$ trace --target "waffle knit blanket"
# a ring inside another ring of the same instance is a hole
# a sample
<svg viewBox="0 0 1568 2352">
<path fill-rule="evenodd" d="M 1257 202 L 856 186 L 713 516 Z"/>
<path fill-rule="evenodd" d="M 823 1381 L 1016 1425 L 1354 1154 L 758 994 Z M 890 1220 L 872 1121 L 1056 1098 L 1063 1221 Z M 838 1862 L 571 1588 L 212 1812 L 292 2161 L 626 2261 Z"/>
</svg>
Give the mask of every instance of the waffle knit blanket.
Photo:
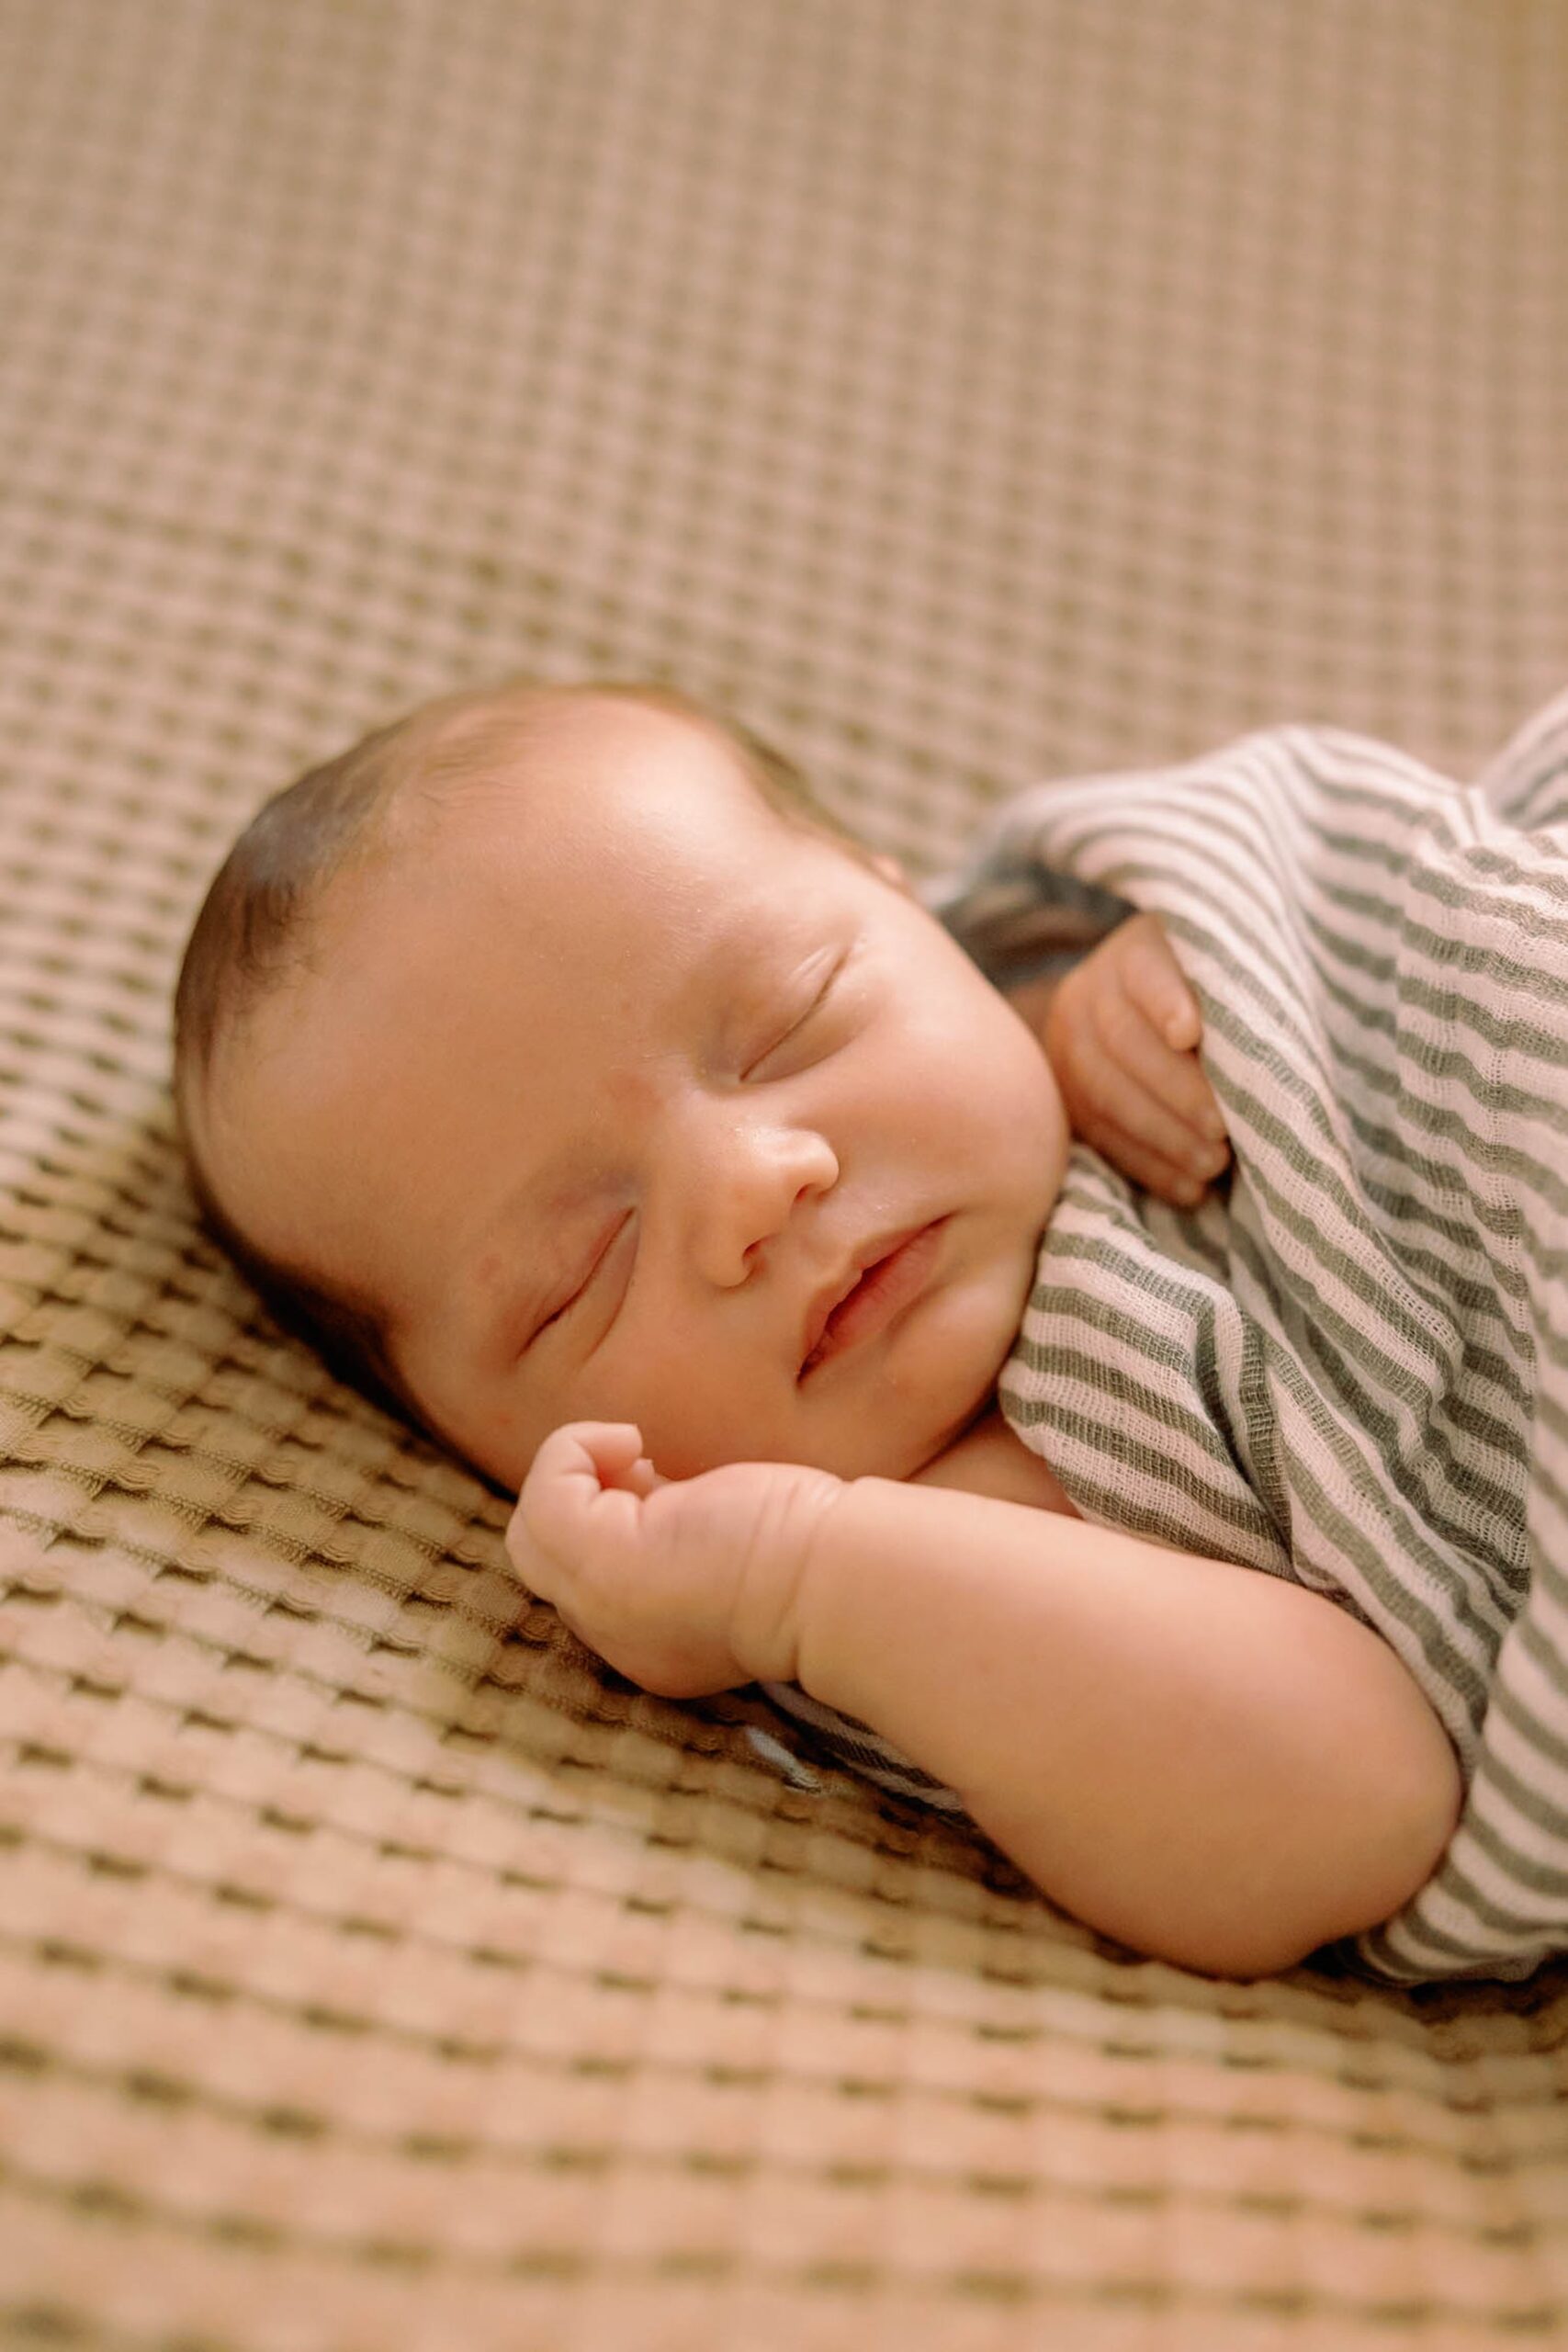
<svg viewBox="0 0 1568 2352">
<path fill-rule="evenodd" d="M 1528 1974 L 1568 1938 L 1568 695 L 1522 733 L 1473 786 L 1461 786 L 1381 744 L 1342 732 L 1285 728 L 1179 767 L 1041 786 L 1010 801 L 942 913 L 998 979 L 1137 908 L 1160 916 L 1201 1004 L 1205 1060 L 1235 1147 L 1229 1192 L 1185 1213 L 1137 1191 L 1088 1148 L 1075 1148 L 1000 1398 L 1010 1425 L 1050 1463 L 1085 1517 L 1311 1586 L 1362 1618 L 1395 1646 L 1441 1718 L 1461 1757 L 1468 1793 L 1458 1830 L 1436 1873 L 1393 1920 L 1353 1940 L 1350 1964 L 1386 1981 Z M 874 1749 L 855 1760 L 928 1801 L 956 1802 Z"/>
</svg>

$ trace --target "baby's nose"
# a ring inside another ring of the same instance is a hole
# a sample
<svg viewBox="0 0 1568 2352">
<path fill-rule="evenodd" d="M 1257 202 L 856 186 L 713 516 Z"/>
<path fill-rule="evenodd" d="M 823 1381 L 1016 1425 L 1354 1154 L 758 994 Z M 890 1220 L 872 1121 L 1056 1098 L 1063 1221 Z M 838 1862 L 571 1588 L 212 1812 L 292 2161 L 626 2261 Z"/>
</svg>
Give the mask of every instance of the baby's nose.
<svg viewBox="0 0 1568 2352">
<path fill-rule="evenodd" d="M 716 1140 L 703 1173 L 698 1176 L 690 1205 L 697 1263 L 708 1280 L 722 1287 L 736 1287 L 751 1278 L 762 1259 L 767 1243 L 784 1230 L 802 1204 L 829 1190 L 838 1179 L 839 1162 L 826 1138 L 813 1130 L 744 1123 L 728 1125 Z"/>
</svg>

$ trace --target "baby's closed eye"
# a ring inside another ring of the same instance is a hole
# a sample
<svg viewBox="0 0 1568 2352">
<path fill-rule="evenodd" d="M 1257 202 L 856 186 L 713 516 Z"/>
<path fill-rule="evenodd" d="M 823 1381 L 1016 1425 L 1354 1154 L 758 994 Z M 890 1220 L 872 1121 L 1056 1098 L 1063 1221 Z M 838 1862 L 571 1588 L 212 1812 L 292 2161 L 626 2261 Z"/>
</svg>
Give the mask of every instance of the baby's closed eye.
<svg viewBox="0 0 1568 2352">
<path fill-rule="evenodd" d="M 790 1074 L 769 1067 L 789 1046 L 807 1043 L 818 1016 L 826 1010 L 849 959 L 849 952 L 824 951 L 829 960 L 825 975 L 822 970 L 823 957 L 814 958 L 803 978 L 806 984 L 804 1002 L 798 996 L 763 1053 L 742 1071 L 743 1080 L 751 1081 Z M 798 1057 L 785 1056 L 792 1067 L 798 1066 Z"/>
<path fill-rule="evenodd" d="M 617 1305 L 626 1284 L 622 1279 L 617 1292 L 615 1280 L 624 1270 L 628 1280 L 635 1251 L 635 1212 L 627 1210 L 616 1225 L 603 1239 L 588 1269 L 569 1294 L 536 1323 L 518 1352 L 526 1354 L 547 1332 L 560 1330 L 604 1288 Z M 614 1321 L 614 1307 L 593 1343 L 597 1347 Z"/>
</svg>

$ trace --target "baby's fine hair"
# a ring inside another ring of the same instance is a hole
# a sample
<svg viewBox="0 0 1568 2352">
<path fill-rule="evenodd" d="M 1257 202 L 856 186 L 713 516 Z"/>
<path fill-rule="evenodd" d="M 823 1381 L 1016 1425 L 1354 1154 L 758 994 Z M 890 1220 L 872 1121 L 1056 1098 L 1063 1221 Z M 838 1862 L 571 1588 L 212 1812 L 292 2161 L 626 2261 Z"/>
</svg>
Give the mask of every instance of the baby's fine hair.
<svg viewBox="0 0 1568 2352">
<path fill-rule="evenodd" d="M 311 1344 L 333 1370 L 389 1410 L 428 1429 L 390 1360 L 376 1303 L 344 1287 L 331 1287 L 262 1251 L 226 1215 L 201 1159 L 192 1111 L 224 1058 L 241 1050 L 253 1014 L 291 977 L 307 968 L 330 886 L 353 869 L 397 854 L 399 820 L 494 773 L 497 761 L 537 744 L 547 758 L 549 714 L 565 700 L 613 697 L 642 703 L 695 723 L 731 747 L 765 803 L 793 825 L 835 837 L 858 856 L 863 847 L 818 805 L 793 763 L 742 726 L 671 686 L 653 682 L 592 681 L 570 686 L 513 678 L 430 700 L 307 772 L 265 802 L 241 832 L 210 885 L 186 944 L 175 994 L 174 1087 L 176 1115 L 196 1195 L 208 1227 L 252 1282 L 281 1324 Z"/>
</svg>

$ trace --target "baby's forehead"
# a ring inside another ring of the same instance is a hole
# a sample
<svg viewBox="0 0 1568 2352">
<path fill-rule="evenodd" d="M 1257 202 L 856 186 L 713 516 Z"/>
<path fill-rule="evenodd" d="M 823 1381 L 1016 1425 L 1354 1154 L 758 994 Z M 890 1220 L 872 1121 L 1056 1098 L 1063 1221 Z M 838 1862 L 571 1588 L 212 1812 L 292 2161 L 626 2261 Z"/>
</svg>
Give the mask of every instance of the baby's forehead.
<svg viewBox="0 0 1568 2352">
<path fill-rule="evenodd" d="M 446 719 L 409 748 L 407 764 L 376 834 L 321 893 L 313 965 L 334 966 L 409 893 L 441 891 L 460 921 L 489 904 L 555 922 L 564 908 L 594 909 L 603 891 L 641 922 L 668 902 L 639 898 L 637 881 L 650 857 L 681 868 L 693 891 L 766 897 L 774 843 L 802 831 L 776 805 L 740 744 L 719 721 L 644 703 L 629 695 L 566 690 L 540 706 L 480 707 Z M 685 920 L 679 901 L 670 901 L 669 921 Z"/>
<path fill-rule="evenodd" d="M 760 832 L 795 831 L 739 741 L 717 719 L 616 694 L 583 689 L 534 708 L 475 713 L 449 725 L 427 746 L 386 827 L 385 845 L 395 860 L 417 860 L 449 850 L 483 859 L 503 841 L 526 842 L 546 872 L 562 844 L 604 860 L 658 833 L 660 820 L 697 825 L 716 864 L 731 844 L 736 857 L 754 855 Z"/>
<path fill-rule="evenodd" d="M 660 699 L 656 691 L 586 686 L 531 689 L 518 696 L 502 696 L 435 720 L 412 746 L 411 766 L 430 802 L 461 805 L 469 792 L 531 787 L 542 793 L 554 782 L 583 792 L 616 779 L 626 762 L 652 762 L 672 770 L 682 758 L 692 763 L 694 774 L 715 767 L 758 798 L 761 797 L 741 741 L 719 718 L 677 698 Z"/>
</svg>

